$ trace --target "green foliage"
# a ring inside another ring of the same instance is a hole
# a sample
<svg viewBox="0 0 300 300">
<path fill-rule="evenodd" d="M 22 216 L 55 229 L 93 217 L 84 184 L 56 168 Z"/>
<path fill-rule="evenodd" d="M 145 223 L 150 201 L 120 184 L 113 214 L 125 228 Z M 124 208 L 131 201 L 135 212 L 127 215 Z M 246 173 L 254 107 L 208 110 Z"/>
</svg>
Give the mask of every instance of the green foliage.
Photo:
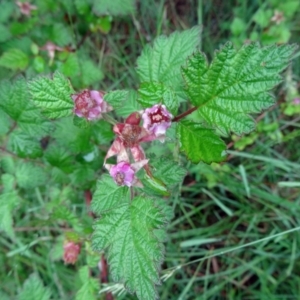
<svg viewBox="0 0 300 300">
<path fill-rule="evenodd" d="M 96 13 L 100 15 L 108 15 L 106 14 L 115 15 L 125 15 L 129 14 L 134 13 L 135 9 L 135 0 L 114 0 L 113 2 L 108 0 L 101 1 L 93 0 L 93 7 Z"/>
<path fill-rule="evenodd" d="M 91 208 L 95 213 L 100 215 L 103 212 L 111 209 L 123 204 L 129 204 L 129 189 L 126 187 L 121 187 L 116 185 L 111 176 L 107 175 L 103 175 L 100 181 L 98 181 L 96 190 L 94 194 L 92 203 Z"/>
<path fill-rule="evenodd" d="M 20 163 L 17 168 L 16 171 L 16 180 L 19 187 L 27 189 L 31 189 L 45 184 L 47 180 L 47 175 L 46 171 L 41 167 L 27 162 L 25 163 Z"/>
<path fill-rule="evenodd" d="M 98 298 L 94 295 L 98 292 L 99 288 L 99 282 L 97 279 L 93 278 L 90 277 L 90 273 L 89 268 L 88 266 L 83 266 L 79 271 L 79 275 L 81 283 L 82 281 L 82 286 L 76 294 L 75 300 L 83 300 L 88 299 L 95 300 Z"/>
<path fill-rule="evenodd" d="M 12 237 L 13 237 L 14 233 L 13 228 L 13 215 L 12 213 L 13 211 L 19 203 L 19 198 L 17 193 L 14 189 L 14 187 L 15 179 L 13 175 L 9 174 L 3 174 L 1 177 L 1 181 L 3 188 L 3 189 L 0 195 L 0 230 L 2 230 L 7 234 Z"/>
<path fill-rule="evenodd" d="M 22 70 L 26 69 L 27 66 L 29 61 L 28 60 L 28 56 L 22 51 L 18 49 L 12 48 L 13 49 L 9 49 L 7 52 L 3 53 L 1 57 L 0 58 L 0 66 L 10 69 L 15 70 Z"/>
<path fill-rule="evenodd" d="M 144 108 L 150 107 L 158 103 L 162 103 L 163 104 L 168 108 L 171 113 L 176 114 L 178 109 L 179 103 L 177 96 L 174 91 L 171 87 L 168 87 L 161 83 L 155 82 L 146 82 L 142 83 L 138 91 L 139 92 L 139 96 L 138 100 Z"/>
<path fill-rule="evenodd" d="M 128 290 L 136 293 L 139 299 L 154 299 L 159 298 L 155 289 L 155 284 L 159 284 L 158 270 L 163 257 L 164 248 L 162 243 L 161 236 L 157 230 L 163 227 L 166 222 L 166 219 L 159 208 L 155 204 L 153 199 L 140 196 L 133 199 L 131 203 L 124 203 L 120 204 L 116 207 L 101 213 L 101 218 L 95 222 L 94 226 L 93 243 L 93 248 L 99 251 L 108 248 L 108 261 L 110 265 L 113 279 L 118 282 L 123 282 Z"/>
<path fill-rule="evenodd" d="M 1 99 L 0 106 L 19 126 L 24 132 L 24 133 L 30 135 L 28 136 L 40 137 L 50 132 L 52 127 L 50 123 L 42 116 L 39 110 L 30 100 L 30 94 L 29 94 L 26 82 L 23 78 L 19 78 L 13 83 L 12 83 L 3 80 L 0 84 L 0 97 Z"/>
<path fill-rule="evenodd" d="M 50 290 L 43 285 L 43 283 L 37 274 L 32 274 L 25 282 L 21 291 L 18 296 L 17 300 L 26 300 L 30 299 L 35 300 L 48 300 L 51 298 L 51 294 Z"/>
<path fill-rule="evenodd" d="M 163 101 L 172 112 L 176 112 L 179 104 L 177 99 L 171 95 L 183 96 L 183 86 L 182 79 L 180 75 L 182 65 L 184 64 L 188 56 L 190 56 L 196 49 L 199 44 L 200 38 L 200 27 L 194 27 L 194 28 L 180 32 L 175 32 L 168 37 L 164 36 L 160 36 L 154 40 L 153 46 L 147 45 L 143 50 L 142 54 L 137 60 L 137 72 L 142 85 L 139 91 L 141 96 L 140 102 L 144 105 L 152 103 L 155 98 L 159 101 Z"/>
<path fill-rule="evenodd" d="M 49 118 L 53 119 L 71 115 L 74 104 L 72 100 L 71 95 L 74 91 L 69 82 L 61 73 L 55 72 L 52 79 L 45 77 L 40 77 L 36 79 L 29 82 L 29 90 L 32 95 L 32 99 L 37 106 L 41 108 L 43 113 Z"/>
<path fill-rule="evenodd" d="M 187 121 L 181 121 L 178 125 L 178 130 L 179 140 L 181 145 L 181 149 L 193 163 L 197 163 L 203 161 L 207 163 L 216 162 L 220 162 L 225 159 L 225 155 L 226 145 L 214 131 L 213 129 L 206 128 L 199 124 L 194 123 Z"/>
<path fill-rule="evenodd" d="M 208 125 L 218 128 L 223 134 L 227 135 L 232 131 L 238 134 L 246 133 L 252 131 L 255 126 L 254 120 L 249 115 L 249 113 L 257 113 L 275 103 L 273 98 L 268 92 L 281 81 L 280 72 L 287 67 L 292 55 L 297 47 L 293 45 L 270 46 L 261 48 L 258 44 L 254 43 L 246 45 L 237 51 L 230 43 L 228 43 L 217 52 L 210 66 L 202 53 L 197 52 L 190 57 L 185 68 L 183 68 L 183 75 L 187 86 L 186 91 L 192 104 L 198 107 L 197 111 L 199 115 Z"/>
<path fill-rule="evenodd" d="M 16 130 L 15 130 L 10 134 L 7 146 L 8 150 L 16 154 L 20 157 L 26 158 L 24 157 L 34 158 L 41 157 L 42 155 L 42 149 L 39 141 L 30 136 L 19 129 L 18 129 Z"/>
</svg>

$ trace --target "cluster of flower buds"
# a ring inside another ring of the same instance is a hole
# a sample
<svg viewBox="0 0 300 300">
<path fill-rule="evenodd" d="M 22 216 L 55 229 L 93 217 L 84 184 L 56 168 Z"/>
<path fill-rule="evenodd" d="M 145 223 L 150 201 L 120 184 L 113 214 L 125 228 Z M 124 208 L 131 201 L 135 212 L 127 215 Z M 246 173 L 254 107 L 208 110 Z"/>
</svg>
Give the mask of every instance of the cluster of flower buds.
<svg viewBox="0 0 300 300">
<path fill-rule="evenodd" d="M 116 135 L 116 138 L 107 152 L 105 159 L 105 167 L 118 185 L 135 186 L 142 187 L 141 183 L 137 178 L 135 174 L 143 167 L 150 177 L 151 173 L 145 153 L 141 145 L 142 142 L 149 142 L 155 140 L 159 140 L 164 143 L 167 129 L 171 126 L 173 115 L 166 109 L 165 105 L 157 104 L 152 107 L 139 112 L 134 112 L 127 117 L 124 123 L 119 123 L 114 125 L 113 130 Z M 77 116 L 85 118 L 89 121 L 102 118 L 102 113 L 106 113 L 112 110 L 111 106 L 103 100 L 103 93 L 92 90 L 85 90 L 80 93 L 71 96 L 74 102 L 74 112 Z M 114 156 L 117 156 L 117 165 L 106 164 L 107 159 Z M 130 156 L 135 162 L 130 163 Z M 143 119 L 143 126 L 139 125 Z"/>
<path fill-rule="evenodd" d="M 72 241 L 66 241 L 63 246 L 64 251 L 63 255 L 63 259 L 65 264 L 75 264 L 80 253 L 81 248 L 80 244 L 76 243 Z"/>
</svg>

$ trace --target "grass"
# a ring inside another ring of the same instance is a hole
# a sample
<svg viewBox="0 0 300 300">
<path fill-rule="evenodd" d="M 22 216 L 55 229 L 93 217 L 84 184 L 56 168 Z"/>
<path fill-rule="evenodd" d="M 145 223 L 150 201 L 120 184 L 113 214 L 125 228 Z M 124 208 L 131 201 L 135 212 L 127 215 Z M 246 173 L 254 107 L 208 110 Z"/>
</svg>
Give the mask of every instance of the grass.
<svg viewBox="0 0 300 300">
<path fill-rule="evenodd" d="M 299 116 L 288 117 L 283 114 L 279 105 L 273 111 L 266 113 L 260 122 L 265 126 L 274 122 L 278 123 L 278 131 L 284 138 L 273 141 L 270 134 L 261 135 L 242 151 L 230 149 L 228 161 L 221 165 L 190 164 L 180 157 L 182 164 L 187 165 L 188 173 L 183 184 L 175 191 L 170 203 L 174 207 L 175 216 L 168 229 L 169 239 L 166 245 L 165 261 L 162 268 L 162 284 L 159 289 L 160 299 L 209 299 L 213 300 L 226 299 L 238 300 L 251 299 L 299 299 L 300 291 L 300 194 L 299 190 L 300 174 L 300 164 L 299 135 L 292 134 L 299 129 Z M 82 48 L 103 70 L 105 77 L 98 87 L 104 90 L 136 87 L 135 61 L 143 46 L 160 34 L 167 34 L 199 24 L 203 25 L 201 48 L 211 58 L 215 49 L 221 44 L 231 39 L 230 24 L 236 12 L 243 17 L 249 30 L 253 27 L 251 20 L 260 7 L 266 5 L 266 1 L 188 1 L 161 1 L 148 0 L 138 2 L 138 13 L 134 16 L 114 20 L 111 33 L 105 36 L 95 35 L 87 39 Z M 15 292 L 20 290 L 24 281 L 33 271 L 37 271 L 46 283 L 55 293 L 54 299 L 74 299 L 74 293 L 82 285 L 75 275 L 79 269 L 75 266 L 66 266 L 55 258 L 60 257 L 60 240 L 64 233 L 61 229 L 63 221 L 47 220 L 48 214 L 45 208 L 56 197 L 67 197 L 63 191 L 36 189 L 34 195 L 24 192 L 22 209 L 15 215 L 15 237 L 12 241 L 4 235 L 0 235 L 0 263 L 2 267 L 0 273 L 0 299 L 2 291 L 14 300 Z M 85 206 L 82 202 L 83 193 L 78 192 L 72 207 L 74 213 L 88 222 Z M 291 41 L 299 42 L 300 11 L 293 18 Z M 299 56 L 294 63 L 294 76 L 299 83 Z M 135 299 L 129 295 L 123 295 L 119 299 Z M 285 92 L 279 87 L 278 94 Z M 106 299 L 103 294 L 99 299 Z"/>
</svg>

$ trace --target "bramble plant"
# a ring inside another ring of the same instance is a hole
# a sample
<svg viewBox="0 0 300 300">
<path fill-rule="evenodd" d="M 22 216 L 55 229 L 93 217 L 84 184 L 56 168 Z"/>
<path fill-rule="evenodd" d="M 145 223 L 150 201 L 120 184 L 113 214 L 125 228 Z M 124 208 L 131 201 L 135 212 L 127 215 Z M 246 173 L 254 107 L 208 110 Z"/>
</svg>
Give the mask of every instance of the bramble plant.
<svg viewBox="0 0 300 300">
<path fill-rule="evenodd" d="M 87 89 L 75 90 L 69 78 L 57 70 L 52 76 L 40 76 L 29 79 L 18 77 L 13 81 L 2 82 L 0 88 L 1 133 L 8 137 L 2 141 L 1 151 L 10 154 L 2 158 L 2 168 L 5 172 L 1 178 L 4 189 L 2 197 L 8 199 L 3 205 L 0 201 L 1 228 L 10 236 L 14 237 L 12 213 L 19 201 L 14 185 L 25 189 L 34 188 L 49 183 L 62 187 L 48 207 L 53 222 L 66 222 L 72 225 L 73 231 L 67 235 L 64 245 L 64 262 L 75 263 L 84 244 L 90 260 L 89 265 L 96 265 L 99 260 L 99 253 L 105 252 L 113 281 L 123 285 L 129 293 L 135 293 L 139 299 L 158 299 L 156 286 L 160 284 L 160 271 L 164 256 L 164 243 L 167 238 L 168 224 L 173 217 L 171 205 L 168 200 L 174 187 L 182 182 L 186 169 L 174 158 L 149 153 L 149 144 L 154 143 L 166 148 L 172 143 L 192 164 L 222 162 L 226 159 L 226 143 L 221 139 L 233 133 L 239 135 L 247 134 L 255 129 L 255 122 L 251 115 L 263 111 L 275 103 L 270 91 L 282 81 L 280 74 L 287 67 L 298 46 L 285 44 L 260 47 L 259 43 L 248 43 L 237 49 L 229 42 L 216 51 L 211 63 L 199 49 L 200 27 L 157 37 L 152 44 L 145 47 L 137 61 L 136 71 L 139 79 L 138 90 L 124 90 L 102 91 Z M 73 193 L 63 186 L 71 181 L 79 190 L 92 191 L 91 214 L 96 217 L 91 225 L 92 218 L 78 220 L 63 199 L 72 201 Z M 80 277 L 86 289 L 78 292 L 87 295 L 100 287 L 89 275 L 88 266 L 80 269 Z M 98 177 L 97 187 L 92 184 L 95 172 Z M 107 170 L 100 176 L 102 165 Z M 40 143 L 41 139 L 47 142 L 44 146 Z"/>
</svg>

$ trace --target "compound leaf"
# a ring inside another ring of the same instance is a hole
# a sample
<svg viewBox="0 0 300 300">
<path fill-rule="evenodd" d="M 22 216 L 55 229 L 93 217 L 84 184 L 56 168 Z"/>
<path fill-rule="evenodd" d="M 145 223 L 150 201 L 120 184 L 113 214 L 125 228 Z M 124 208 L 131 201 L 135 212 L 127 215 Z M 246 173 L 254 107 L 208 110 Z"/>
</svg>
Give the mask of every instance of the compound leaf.
<svg viewBox="0 0 300 300">
<path fill-rule="evenodd" d="M 92 245 L 95 250 L 100 251 L 107 248 L 108 252 L 108 261 L 111 268 L 111 273 L 114 280 L 123 283 L 129 292 L 136 292 L 138 299 L 157 299 L 157 293 L 155 287 L 160 282 L 158 273 L 163 257 L 164 248 L 162 242 L 163 235 L 161 231 L 167 220 L 163 214 L 161 209 L 156 205 L 155 200 L 140 196 L 133 199 L 131 203 L 123 203 L 114 208 L 103 213 L 100 219 L 96 220 L 94 227 L 94 233 L 92 239 Z"/>
<path fill-rule="evenodd" d="M 213 129 L 205 128 L 199 124 L 184 120 L 178 124 L 178 133 L 181 149 L 193 163 L 197 163 L 203 161 L 207 163 L 216 162 L 220 162 L 224 160 L 225 156 L 226 145 L 214 131 Z"/>
<path fill-rule="evenodd" d="M 274 102 L 273 98 L 268 92 L 281 81 L 280 72 L 287 67 L 292 55 L 295 51 L 296 45 L 274 45 L 262 48 L 256 43 L 245 45 L 238 51 L 233 47 L 231 43 L 228 43 L 217 51 L 211 64 L 209 65 L 204 55 L 199 52 L 194 53 L 188 60 L 186 65 L 183 69 L 183 74 L 186 84 L 186 91 L 192 104 L 198 107 L 198 112 L 200 116 L 208 124 L 219 129 L 224 135 L 228 135 L 232 131 L 238 134 L 247 133 L 254 129 L 255 125 L 254 121 L 249 115 L 249 113 L 256 113 L 271 106 Z"/>
<path fill-rule="evenodd" d="M 29 89 L 33 100 L 36 105 L 41 108 L 43 112 L 47 117 L 52 119 L 59 118 L 66 116 L 72 115 L 72 110 L 74 106 L 71 96 L 74 92 L 74 91 L 68 80 L 59 72 L 55 72 L 52 79 L 47 77 L 39 77 L 36 79 L 29 82 Z"/>
</svg>

